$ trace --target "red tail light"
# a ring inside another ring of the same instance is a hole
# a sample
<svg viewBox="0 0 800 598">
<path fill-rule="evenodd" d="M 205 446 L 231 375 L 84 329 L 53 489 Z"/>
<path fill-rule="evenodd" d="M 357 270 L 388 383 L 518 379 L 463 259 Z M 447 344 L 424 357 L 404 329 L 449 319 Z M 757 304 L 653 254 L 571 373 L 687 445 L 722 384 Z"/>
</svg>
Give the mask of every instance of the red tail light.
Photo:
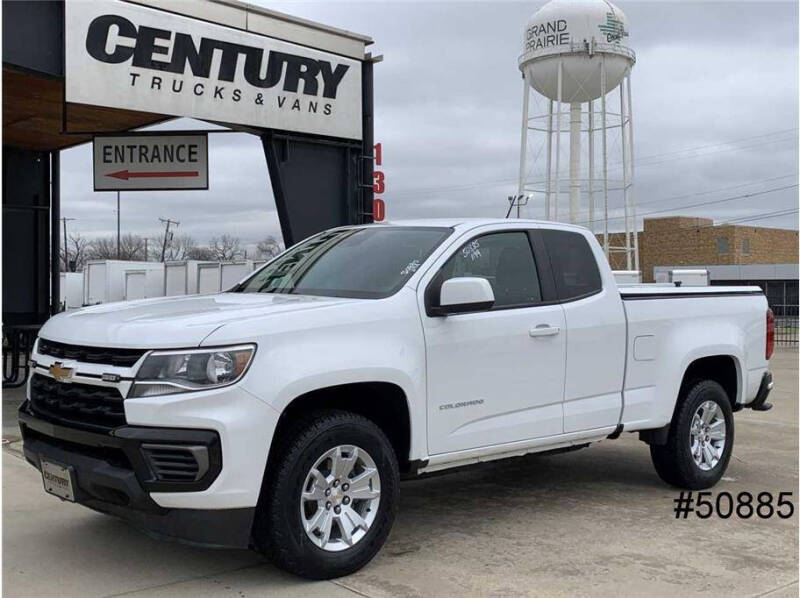
<svg viewBox="0 0 800 598">
<path fill-rule="evenodd" d="M 767 309 L 766 318 L 766 359 L 770 359 L 774 352 L 775 336 L 775 319 L 771 309 Z"/>
</svg>

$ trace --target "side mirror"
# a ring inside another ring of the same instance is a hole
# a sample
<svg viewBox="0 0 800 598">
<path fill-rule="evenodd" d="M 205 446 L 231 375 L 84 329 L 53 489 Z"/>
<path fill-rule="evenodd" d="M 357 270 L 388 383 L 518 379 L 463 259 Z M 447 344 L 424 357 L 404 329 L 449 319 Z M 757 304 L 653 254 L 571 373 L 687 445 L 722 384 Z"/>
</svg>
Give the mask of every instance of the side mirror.
<svg viewBox="0 0 800 598">
<path fill-rule="evenodd" d="M 436 315 L 444 315 L 488 310 L 493 304 L 495 300 L 494 294 L 490 284 L 485 278 L 475 277 L 459 277 L 446 280 L 441 286 L 439 306 Z"/>
</svg>

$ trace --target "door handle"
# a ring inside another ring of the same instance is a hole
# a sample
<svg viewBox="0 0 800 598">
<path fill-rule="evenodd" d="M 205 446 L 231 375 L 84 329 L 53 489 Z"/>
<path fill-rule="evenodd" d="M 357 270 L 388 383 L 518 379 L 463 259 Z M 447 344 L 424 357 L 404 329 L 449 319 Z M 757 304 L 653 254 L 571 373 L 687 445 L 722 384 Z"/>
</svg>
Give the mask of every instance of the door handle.
<svg viewBox="0 0 800 598">
<path fill-rule="evenodd" d="M 546 324 L 541 324 L 529 330 L 529 335 L 534 338 L 557 335 L 560 331 L 560 328 L 556 326 L 550 326 Z"/>
</svg>

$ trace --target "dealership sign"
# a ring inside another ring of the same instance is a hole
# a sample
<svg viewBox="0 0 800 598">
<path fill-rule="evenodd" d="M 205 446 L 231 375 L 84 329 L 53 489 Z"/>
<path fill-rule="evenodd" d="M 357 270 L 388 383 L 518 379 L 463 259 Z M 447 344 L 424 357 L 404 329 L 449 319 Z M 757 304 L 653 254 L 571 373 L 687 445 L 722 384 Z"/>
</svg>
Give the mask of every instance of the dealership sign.
<svg viewBox="0 0 800 598">
<path fill-rule="evenodd" d="M 67 0 L 66 5 L 65 28 L 65 101 L 253 126 L 355 139 L 362 137 L 361 70 L 359 61 L 255 34 L 116 0 L 81 1 Z"/>
<path fill-rule="evenodd" d="M 93 143 L 94 187 L 95 191 L 133 190 L 208 189 L 208 151 L 206 134 L 151 134 L 136 134 L 95 136 Z"/>
</svg>

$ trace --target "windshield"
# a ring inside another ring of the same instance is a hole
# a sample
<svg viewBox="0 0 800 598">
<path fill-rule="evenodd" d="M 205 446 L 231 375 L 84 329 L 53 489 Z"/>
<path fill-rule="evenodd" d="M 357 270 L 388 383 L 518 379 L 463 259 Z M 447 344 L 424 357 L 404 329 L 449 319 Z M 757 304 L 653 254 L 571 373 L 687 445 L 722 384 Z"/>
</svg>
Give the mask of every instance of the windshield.
<svg viewBox="0 0 800 598">
<path fill-rule="evenodd" d="M 386 298 L 398 291 L 443 240 L 453 231 L 449 228 L 431 227 L 387 227 L 379 226 L 328 231 L 307 240 L 281 255 L 234 289 L 238 292 L 265 292 L 360 298 Z"/>
</svg>

